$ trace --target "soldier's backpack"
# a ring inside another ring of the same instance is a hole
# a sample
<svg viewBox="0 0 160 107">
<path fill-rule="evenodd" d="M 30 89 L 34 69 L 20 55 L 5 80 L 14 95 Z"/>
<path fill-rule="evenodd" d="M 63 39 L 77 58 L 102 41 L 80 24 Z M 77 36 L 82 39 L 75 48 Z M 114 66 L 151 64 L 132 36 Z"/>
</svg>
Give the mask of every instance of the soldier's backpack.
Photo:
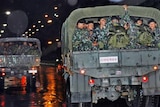
<svg viewBox="0 0 160 107">
<path fill-rule="evenodd" d="M 138 35 L 137 42 L 142 45 L 147 46 L 151 45 L 152 41 L 153 41 L 152 34 L 151 33 L 147 31 L 144 31 L 142 32 Z"/>
<path fill-rule="evenodd" d="M 110 31 L 108 42 L 108 46 L 111 48 L 120 48 L 118 49 L 122 48 L 122 49 L 127 47 L 128 46 L 130 41 L 129 42 L 129 37 L 126 32 L 124 28 L 121 26 L 112 26 L 115 27 L 111 30 L 113 31 Z"/>
</svg>

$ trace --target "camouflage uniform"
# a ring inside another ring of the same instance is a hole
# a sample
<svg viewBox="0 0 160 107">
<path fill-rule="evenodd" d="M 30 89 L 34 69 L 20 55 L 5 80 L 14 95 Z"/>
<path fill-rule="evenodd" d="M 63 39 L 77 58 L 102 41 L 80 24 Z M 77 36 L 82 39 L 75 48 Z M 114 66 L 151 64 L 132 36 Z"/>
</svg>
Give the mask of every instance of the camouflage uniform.
<svg viewBox="0 0 160 107">
<path fill-rule="evenodd" d="M 11 50 L 11 54 L 15 55 L 17 51 L 18 47 L 18 44 L 13 44 L 9 43 L 11 44 L 7 47 Z"/>
<path fill-rule="evenodd" d="M 155 44 L 159 49 L 160 47 L 160 29 L 158 28 L 154 28 L 156 29 L 152 31 L 150 30 L 149 30 L 153 37 L 153 44 Z"/>
<path fill-rule="evenodd" d="M 90 41 L 92 45 L 91 50 L 98 50 L 98 45 L 96 45 L 98 41 L 98 39 L 96 35 L 95 30 L 91 30 L 93 31 L 88 31 L 88 36 L 87 34 L 89 41 L 90 39 Z"/>
<path fill-rule="evenodd" d="M 109 48 L 107 47 L 108 33 L 109 31 L 107 26 L 104 26 L 101 30 L 100 27 L 98 27 L 95 29 L 95 33 L 97 38 L 98 43 L 98 47 L 101 51 L 101 49 L 105 49 Z"/>
<path fill-rule="evenodd" d="M 73 51 L 84 51 L 91 50 L 92 42 L 90 40 L 87 35 L 88 35 L 88 33 L 86 29 L 80 29 L 76 28 L 72 39 Z"/>
<path fill-rule="evenodd" d="M 149 32 L 148 28 L 149 27 L 143 24 L 141 25 L 137 25 L 135 24 L 134 28 L 134 32 L 136 36 L 136 38 L 134 48 L 145 48 L 153 46 L 153 35 Z"/>
<path fill-rule="evenodd" d="M 134 22 L 131 18 L 129 13 L 126 9 L 124 15 L 121 16 L 121 20 L 122 18 L 121 22 L 123 27 L 125 23 L 129 23 L 129 29 L 126 31 L 129 36 L 130 41 L 130 45 L 129 48 L 131 48 L 131 49 L 136 47 L 136 39 L 138 34 L 136 34 L 140 31 L 138 29 L 140 28 L 137 26 L 135 26 Z"/>
</svg>

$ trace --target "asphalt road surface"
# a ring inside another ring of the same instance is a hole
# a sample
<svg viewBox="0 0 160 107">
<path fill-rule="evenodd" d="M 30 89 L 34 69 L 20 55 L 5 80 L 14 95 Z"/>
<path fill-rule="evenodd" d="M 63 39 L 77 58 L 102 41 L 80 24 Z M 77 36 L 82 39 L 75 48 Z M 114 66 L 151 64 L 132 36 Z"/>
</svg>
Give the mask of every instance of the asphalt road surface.
<svg viewBox="0 0 160 107">
<path fill-rule="evenodd" d="M 29 91 L 31 92 L 26 92 L 25 88 L 10 88 L 6 89 L 3 93 L 0 94 L 0 107 L 63 107 L 65 101 L 64 94 L 64 81 L 62 77 L 57 71 L 55 67 L 44 65 L 43 65 L 39 68 L 36 81 L 36 88 L 31 90 Z M 92 106 L 95 107 L 127 107 L 124 100 L 120 99 L 115 102 L 111 102 L 106 100 L 107 99 L 101 99 L 98 104 Z"/>
</svg>

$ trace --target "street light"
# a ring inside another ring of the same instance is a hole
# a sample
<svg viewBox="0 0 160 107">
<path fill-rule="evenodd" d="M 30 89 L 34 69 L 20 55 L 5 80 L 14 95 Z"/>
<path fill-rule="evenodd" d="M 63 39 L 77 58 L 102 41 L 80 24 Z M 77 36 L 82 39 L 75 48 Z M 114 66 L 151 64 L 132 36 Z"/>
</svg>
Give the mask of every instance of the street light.
<svg viewBox="0 0 160 107">
<path fill-rule="evenodd" d="M 48 18 L 49 17 L 48 14 L 44 14 L 46 15 L 43 17 Z"/>
<path fill-rule="evenodd" d="M 49 46 L 51 43 L 52 45 L 52 41 L 48 41 Z"/>
<path fill-rule="evenodd" d="M 58 40 L 60 39 L 56 39 L 56 42 L 60 41 Z"/>
<path fill-rule="evenodd" d="M 3 27 L 6 27 L 8 25 L 5 23 L 4 22 Z"/>
<path fill-rule="evenodd" d="M 12 13 L 10 11 L 6 11 L 5 13 L 6 15 L 10 15 Z"/>
<path fill-rule="evenodd" d="M 52 20 L 50 19 L 46 21 L 48 22 L 46 23 L 52 23 Z"/>
<path fill-rule="evenodd" d="M 59 8 L 56 6 L 55 5 L 54 10 L 57 10 Z"/>
<path fill-rule="evenodd" d="M 56 13 L 54 13 L 54 16 L 58 18 L 60 16 Z"/>
<path fill-rule="evenodd" d="M 4 33 L 4 30 L 1 30 L 0 33 Z"/>
</svg>

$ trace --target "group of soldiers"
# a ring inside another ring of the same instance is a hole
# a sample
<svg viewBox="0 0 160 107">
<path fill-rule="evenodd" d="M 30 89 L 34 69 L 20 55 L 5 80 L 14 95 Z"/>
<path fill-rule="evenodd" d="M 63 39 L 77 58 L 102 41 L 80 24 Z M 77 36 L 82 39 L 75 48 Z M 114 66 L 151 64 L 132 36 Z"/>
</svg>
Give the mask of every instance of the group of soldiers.
<svg viewBox="0 0 160 107">
<path fill-rule="evenodd" d="M 125 49 L 132 48 L 130 49 L 137 48 L 156 47 L 156 46 L 160 48 L 160 42 L 159 44 L 160 36 L 160 31 L 157 24 L 155 20 L 153 19 L 137 18 L 133 21 L 127 10 L 129 8 L 125 5 L 123 6 L 125 11 L 125 12 L 123 16 L 119 16 L 105 17 L 98 18 L 98 25 L 99 26 L 95 27 L 95 23 L 93 21 L 89 21 L 87 22 L 83 19 L 79 20 L 76 27 L 72 40 L 73 51 L 87 51 L 94 50 L 113 49 Z M 144 24 L 144 20 L 148 22 Z"/>
<path fill-rule="evenodd" d="M 35 46 L 37 45 L 31 42 L 28 42 L 24 41 L 22 42 L 1 42 L 0 45 L 0 55 L 20 55 L 24 54 L 25 55 L 38 55 L 39 54 L 38 50 L 39 51 L 37 46 Z"/>
</svg>

